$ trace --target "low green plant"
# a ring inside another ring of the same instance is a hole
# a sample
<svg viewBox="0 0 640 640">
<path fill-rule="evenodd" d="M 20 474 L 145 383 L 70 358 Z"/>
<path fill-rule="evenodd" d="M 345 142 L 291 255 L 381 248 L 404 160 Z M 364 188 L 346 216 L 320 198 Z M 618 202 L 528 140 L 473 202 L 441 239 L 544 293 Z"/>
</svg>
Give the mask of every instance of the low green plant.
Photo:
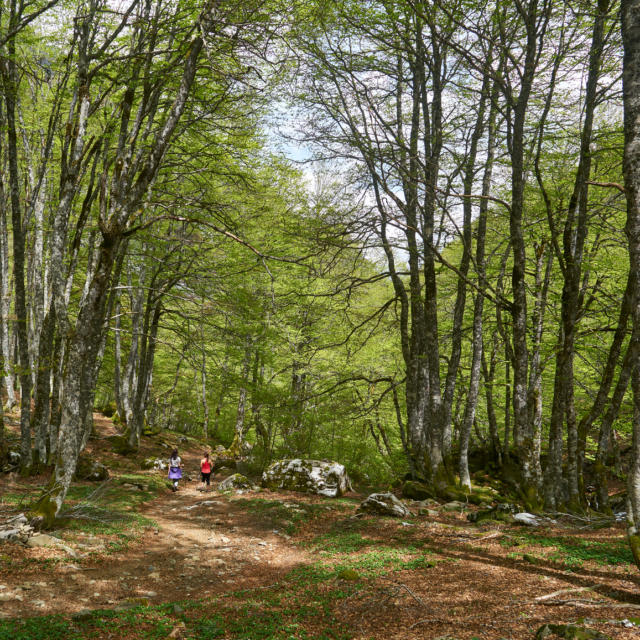
<svg viewBox="0 0 640 640">
<path fill-rule="evenodd" d="M 525 546 L 555 547 L 555 553 L 548 557 L 555 561 L 561 561 L 569 566 L 576 567 L 582 566 L 582 562 L 589 561 L 602 565 L 618 565 L 633 564 L 633 558 L 628 545 L 624 540 L 613 542 L 603 542 L 565 536 L 551 536 L 534 532 L 522 534 L 514 538 L 516 545 Z"/>
</svg>

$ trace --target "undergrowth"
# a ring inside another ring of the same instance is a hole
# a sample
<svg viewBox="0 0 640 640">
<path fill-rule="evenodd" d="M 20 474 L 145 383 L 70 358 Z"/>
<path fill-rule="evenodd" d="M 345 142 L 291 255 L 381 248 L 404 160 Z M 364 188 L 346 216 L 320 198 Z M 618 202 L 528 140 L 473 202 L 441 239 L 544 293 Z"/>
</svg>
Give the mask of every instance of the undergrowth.
<svg viewBox="0 0 640 640">
<path fill-rule="evenodd" d="M 586 560 L 601 565 L 620 565 L 633 564 L 633 557 L 628 544 L 624 541 L 603 542 L 565 536 L 550 536 L 542 533 L 532 532 L 517 535 L 506 538 L 501 542 L 502 546 L 509 547 L 523 547 L 534 546 L 554 549 L 544 557 L 550 561 L 559 564 L 563 564 L 568 568 L 580 568 Z"/>
</svg>

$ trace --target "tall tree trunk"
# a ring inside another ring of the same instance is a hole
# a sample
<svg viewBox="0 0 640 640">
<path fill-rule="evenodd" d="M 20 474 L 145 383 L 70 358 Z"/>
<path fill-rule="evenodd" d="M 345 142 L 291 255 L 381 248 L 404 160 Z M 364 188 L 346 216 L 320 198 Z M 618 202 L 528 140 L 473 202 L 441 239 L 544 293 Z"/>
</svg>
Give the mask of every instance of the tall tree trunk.
<svg viewBox="0 0 640 640">
<path fill-rule="evenodd" d="M 637 364 L 640 353 L 640 299 L 638 282 L 640 282 L 640 0 L 622 0 L 621 7 L 623 50 L 623 83 L 624 129 L 625 140 L 623 170 L 627 205 L 627 220 L 625 229 L 629 245 L 630 269 L 634 274 L 636 285 L 632 315 L 633 321 L 633 329 L 631 349 L 633 366 L 632 385 L 634 406 L 633 421 L 633 441 L 631 453 L 631 467 L 628 474 L 628 537 L 636 565 L 640 568 L 640 369 Z"/>
<path fill-rule="evenodd" d="M 14 300 L 19 358 L 19 375 L 21 392 L 21 417 L 20 421 L 21 433 L 21 468 L 24 472 L 29 469 L 32 463 L 30 416 L 31 406 L 31 373 L 29 369 L 28 318 L 25 285 L 25 234 L 20 195 L 20 178 L 18 164 L 18 156 L 16 114 L 16 105 L 18 89 L 17 78 L 15 41 L 12 37 L 7 46 L 8 56 L 0 62 L 2 72 L 7 130 L 10 196 L 12 215 L 12 221 L 14 281 Z M 11 13 L 9 21 L 9 29 L 16 28 L 21 18 L 17 12 L 15 0 L 11 0 Z"/>
<path fill-rule="evenodd" d="M 13 366 L 11 356 L 10 314 L 11 302 L 11 289 L 9 269 L 9 238 L 7 220 L 7 211 L 6 190 L 4 185 L 2 172 L 0 170 L 0 339 L 4 356 L 4 365 L 0 374 L 3 376 L 7 395 L 7 410 L 11 411 L 17 403 L 14 384 Z M 4 131 L 6 124 L 4 101 L 0 101 L 0 126 Z M 0 145 L 2 138 L 0 136 Z"/>
<path fill-rule="evenodd" d="M 561 457 L 560 451 L 563 427 L 563 421 L 567 419 L 567 475 L 570 506 L 575 509 L 580 507 L 580 495 L 578 461 L 578 432 L 575 414 L 573 367 L 577 326 L 580 310 L 580 291 L 584 246 L 587 234 L 588 185 L 591 163 L 591 142 L 601 60 L 604 43 L 604 24 L 610 0 L 598 0 L 590 50 L 588 74 L 584 105 L 584 119 L 581 134 L 579 163 L 569 204 L 563 235 L 563 284 L 561 310 L 562 321 L 558 344 L 550 432 L 554 440 L 549 446 L 553 453 L 549 456 L 548 476 L 545 480 L 545 502 L 550 509 L 557 509 L 563 504 L 562 483 L 558 481 L 562 470 L 557 468 Z"/>
<path fill-rule="evenodd" d="M 471 429 L 474 422 L 478 397 L 483 354 L 483 322 L 484 296 L 482 291 L 486 286 L 485 244 L 488 206 L 488 196 L 490 191 L 494 157 L 496 108 L 493 99 L 488 121 L 487 150 L 482 185 L 482 193 L 483 197 L 480 202 L 476 236 L 476 252 L 475 261 L 478 272 L 477 277 L 479 291 L 475 294 L 472 336 L 472 358 L 469 385 L 461 430 L 460 441 L 459 470 L 460 484 L 470 490 L 471 486 L 468 462 L 468 452 Z M 468 166 L 471 171 L 466 181 L 465 192 L 470 195 L 473 182 L 473 163 Z M 483 90 L 483 100 L 485 99 L 488 89 L 486 78 Z M 479 110 L 479 120 L 483 115 L 484 109 Z M 471 226 L 471 216 L 469 211 L 469 227 Z M 495 97 L 495 90 L 491 93 Z M 472 204 L 469 199 L 468 206 Z M 467 220 L 465 212 L 465 225 Z M 471 233 L 469 228 L 469 241 Z"/>
</svg>

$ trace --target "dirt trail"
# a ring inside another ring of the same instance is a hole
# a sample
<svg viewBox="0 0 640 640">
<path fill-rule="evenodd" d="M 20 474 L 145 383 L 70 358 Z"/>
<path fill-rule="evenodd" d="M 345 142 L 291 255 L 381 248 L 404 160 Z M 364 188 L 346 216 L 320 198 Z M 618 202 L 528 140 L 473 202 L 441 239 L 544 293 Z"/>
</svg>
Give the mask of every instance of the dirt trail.
<svg viewBox="0 0 640 640">
<path fill-rule="evenodd" d="M 2 617 L 27 616 L 57 613 L 73 613 L 85 609 L 112 608 L 140 597 L 154 603 L 201 597 L 238 589 L 271 584 L 295 566 L 310 561 L 309 555 L 272 531 L 255 516 L 244 511 L 229 498 L 213 492 L 203 493 L 191 488 L 185 488 L 174 494 L 169 492 L 145 506 L 140 513 L 154 520 L 158 526 L 146 529 L 142 540 L 125 551 L 95 561 L 76 564 L 71 560 L 15 574 L 0 570 L 0 592 L 18 592 L 23 599 L 3 602 L 0 611 Z M 89 551 L 100 546 L 99 537 L 88 536 L 82 547 Z M 33 555 L 39 552 L 51 556 L 51 550 L 28 550 Z"/>
</svg>

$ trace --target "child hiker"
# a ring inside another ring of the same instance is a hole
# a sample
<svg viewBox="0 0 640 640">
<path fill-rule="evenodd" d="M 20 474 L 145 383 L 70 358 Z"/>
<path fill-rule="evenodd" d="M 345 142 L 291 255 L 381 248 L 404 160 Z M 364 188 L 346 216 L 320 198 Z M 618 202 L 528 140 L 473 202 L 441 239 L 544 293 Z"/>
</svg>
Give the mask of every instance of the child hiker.
<svg viewBox="0 0 640 640">
<path fill-rule="evenodd" d="M 209 457 L 209 453 L 205 451 L 202 459 L 200 463 L 201 475 L 201 485 L 200 490 L 205 491 L 210 485 L 210 479 L 212 470 L 211 463 Z"/>
<path fill-rule="evenodd" d="M 175 492 L 178 488 L 178 481 L 182 478 L 182 474 L 181 465 L 182 467 L 181 459 L 178 454 L 178 450 L 174 449 L 171 455 L 169 462 L 169 469 L 168 478 L 173 481 L 172 490 Z"/>
</svg>

